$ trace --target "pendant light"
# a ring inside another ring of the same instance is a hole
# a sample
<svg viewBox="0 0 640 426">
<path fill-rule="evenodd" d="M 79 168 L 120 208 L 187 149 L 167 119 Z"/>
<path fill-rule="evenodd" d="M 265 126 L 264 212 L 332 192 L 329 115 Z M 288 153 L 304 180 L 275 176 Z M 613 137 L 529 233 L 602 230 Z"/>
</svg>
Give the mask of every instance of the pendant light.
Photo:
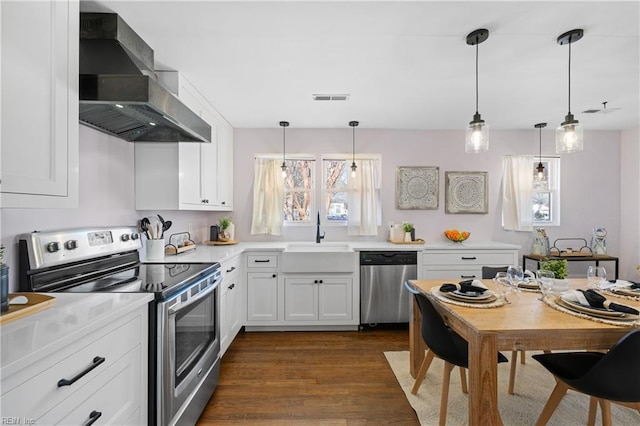
<svg viewBox="0 0 640 426">
<path fill-rule="evenodd" d="M 466 42 L 469 45 L 476 46 L 476 65 L 475 72 L 476 82 L 476 111 L 466 131 L 465 146 L 465 152 L 470 153 L 476 153 L 484 151 L 488 151 L 489 145 L 489 127 L 481 117 L 478 111 L 478 46 L 488 38 L 490 32 L 486 29 L 478 29 L 467 35 Z"/>
<path fill-rule="evenodd" d="M 546 127 L 548 123 L 539 123 L 534 125 L 534 127 L 539 129 L 539 162 L 536 168 L 536 172 L 534 173 L 533 184 L 534 189 L 538 189 L 542 190 L 547 189 L 547 181 L 544 172 L 544 166 L 541 161 L 541 134 L 542 128 Z"/>
<path fill-rule="evenodd" d="M 289 126 L 289 122 L 285 121 L 280 121 L 279 124 L 283 129 L 283 161 L 281 166 L 282 174 L 283 178 L 287 176 L 287 167 L 285 161 L 286 146 L 285 129 Z"/>
<path fill-rule="evenodd" d="M 357 167 L 355 163 L 355 128 L 359 125 L 359 121 L 350 121 L 348 125 L 352 127 L 352 158 L 351 173 L 351 177 L 355 177 L 356 173 Z"/>
<path fill-rule="evenodd" d="M 569 153 L 583 150 L 583 129 L 571 112 L 571 44 L 581 39 L 584 33 L 582 29 L 575 29 L 562 34 L 557 39 L 557 43 L 561 45 L 568 44 L 569 48 L 568 77 L 568 113 L 563 121 L 556 131 L 556 153 Z"/>
</svg>

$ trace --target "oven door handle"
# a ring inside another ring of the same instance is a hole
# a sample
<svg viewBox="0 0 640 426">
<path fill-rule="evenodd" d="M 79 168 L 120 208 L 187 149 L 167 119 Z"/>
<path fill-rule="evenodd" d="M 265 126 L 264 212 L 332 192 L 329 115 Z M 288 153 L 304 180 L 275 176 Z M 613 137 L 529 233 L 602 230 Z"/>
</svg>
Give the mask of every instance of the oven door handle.
<svg viewBox="0 0 640 426">
<path fill-rule="evenodd" d="M 199 293 L 194 297 L 190 299 L 185 303 L 180 303 L 182 304 L 175 305 L 168 309 L 168 313 L 170 316 L 175 314 L 193 304 L 206 297 L 211 293 L 219 286 L 220 280 L 216 278 L 216 282 L 204 291 Z"/>
</svg>

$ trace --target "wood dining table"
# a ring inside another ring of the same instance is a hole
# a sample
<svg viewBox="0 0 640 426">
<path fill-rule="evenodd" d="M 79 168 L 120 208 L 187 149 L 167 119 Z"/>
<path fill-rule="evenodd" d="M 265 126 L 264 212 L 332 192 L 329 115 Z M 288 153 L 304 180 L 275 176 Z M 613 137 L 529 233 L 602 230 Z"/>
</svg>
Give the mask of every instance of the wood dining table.
<svg viewBox="0 0 640 426">
<path fill-rule="evenodd" d="M 444 302 L 430 293 L 431 289 L 443 284 L 444 280 L 411 280 L 413 287 L 427 295 L 435 304 L 447 324 L 467 341 L 469 346 L 468 381 L 469 394 L 468 425 L 501 425 L 498 409 L 497 369 L 496 356 L 497 351 L 531 350 L 536 351 L 606 350 L 627 333 L 639 326 L 636 322 L 632 327 L 614 325 L 575 316 L 555 309 L 539 299 L 541 293 L 521 291 L 518 296 L 508 298 L 512 303 L 493 308 L 480 308 L 461 306 Z M 420 332 L 421 321 L 419 308 L 414 297 L 410 325 L 410 374 L 415 378 L 424 357 L 426 348 Z M 640 302 L 606 295 L 608 299 L 640 309 Z M 570 288 L 587 288 L 587 279 L 569 279 Z M 493 280 L 481 280 L 490 289 L 494 289 Z M 552 389 L 540 389 L 550 394 Z"/>
</svg>

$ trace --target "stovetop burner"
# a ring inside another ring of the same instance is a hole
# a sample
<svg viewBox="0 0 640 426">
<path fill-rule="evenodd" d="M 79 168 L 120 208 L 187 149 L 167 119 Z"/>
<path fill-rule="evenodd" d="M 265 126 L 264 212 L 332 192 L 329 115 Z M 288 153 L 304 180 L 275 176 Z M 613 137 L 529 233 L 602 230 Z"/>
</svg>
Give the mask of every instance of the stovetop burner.
<svg viewBox="0 0 640 426">
<path fill-rule="evenodd" d="M 219 267 L 219 263 L 140 263 L 139 250 L 143 247 L 136 227 L 113 227 L 111 228 L 89 228 L 42 232 L 35 232 L 20 236 L 19 241 L 20 260 L 19 285 L 21 291 L 60 292 L 88 293 L 93 292 L 132 292 L 155 293 L 158 300 L 178 291 L 190 282 L 203 276 L 213 274 Z"/>
</svg>

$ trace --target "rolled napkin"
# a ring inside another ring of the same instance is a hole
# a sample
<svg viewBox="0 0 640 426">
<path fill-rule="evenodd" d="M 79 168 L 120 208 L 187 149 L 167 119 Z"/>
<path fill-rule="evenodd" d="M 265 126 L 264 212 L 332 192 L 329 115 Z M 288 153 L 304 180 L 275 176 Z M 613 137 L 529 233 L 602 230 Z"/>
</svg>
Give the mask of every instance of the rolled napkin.
<svg viewBox="0 0 640 426">
<path fill-rule="evenodd" d="M 638 310 L 628 306 L 609 301 L 602 295 L 593 289 L 584 290 L 578 289 L 580 290 L 569 291 L 562 296 L 563 299 L 589 307 L 606 309 L 636 315 L 640 314 Z"/>
<path fill-rule="evenodd" d="M 640 282 L 637 282 L 629 280 L 616 279 L 608 280 L 609 284 L 602 288 L 612 288 L 610 287 L 623 288 L 631 289 L 633 290 L 640 289 Z"/>
<path fill-rule="evenodd" d="M 445 283 L 441 285 L 440 290 L 442 292 L 452 292 L 458 290 L 463 293 L 473 292 L 478 293 L 483 293 L 488 289 L 481 281 L 477 280 L 466 280 L 460 282 L 457 284 L 449 283 Z"/>
</svg>

